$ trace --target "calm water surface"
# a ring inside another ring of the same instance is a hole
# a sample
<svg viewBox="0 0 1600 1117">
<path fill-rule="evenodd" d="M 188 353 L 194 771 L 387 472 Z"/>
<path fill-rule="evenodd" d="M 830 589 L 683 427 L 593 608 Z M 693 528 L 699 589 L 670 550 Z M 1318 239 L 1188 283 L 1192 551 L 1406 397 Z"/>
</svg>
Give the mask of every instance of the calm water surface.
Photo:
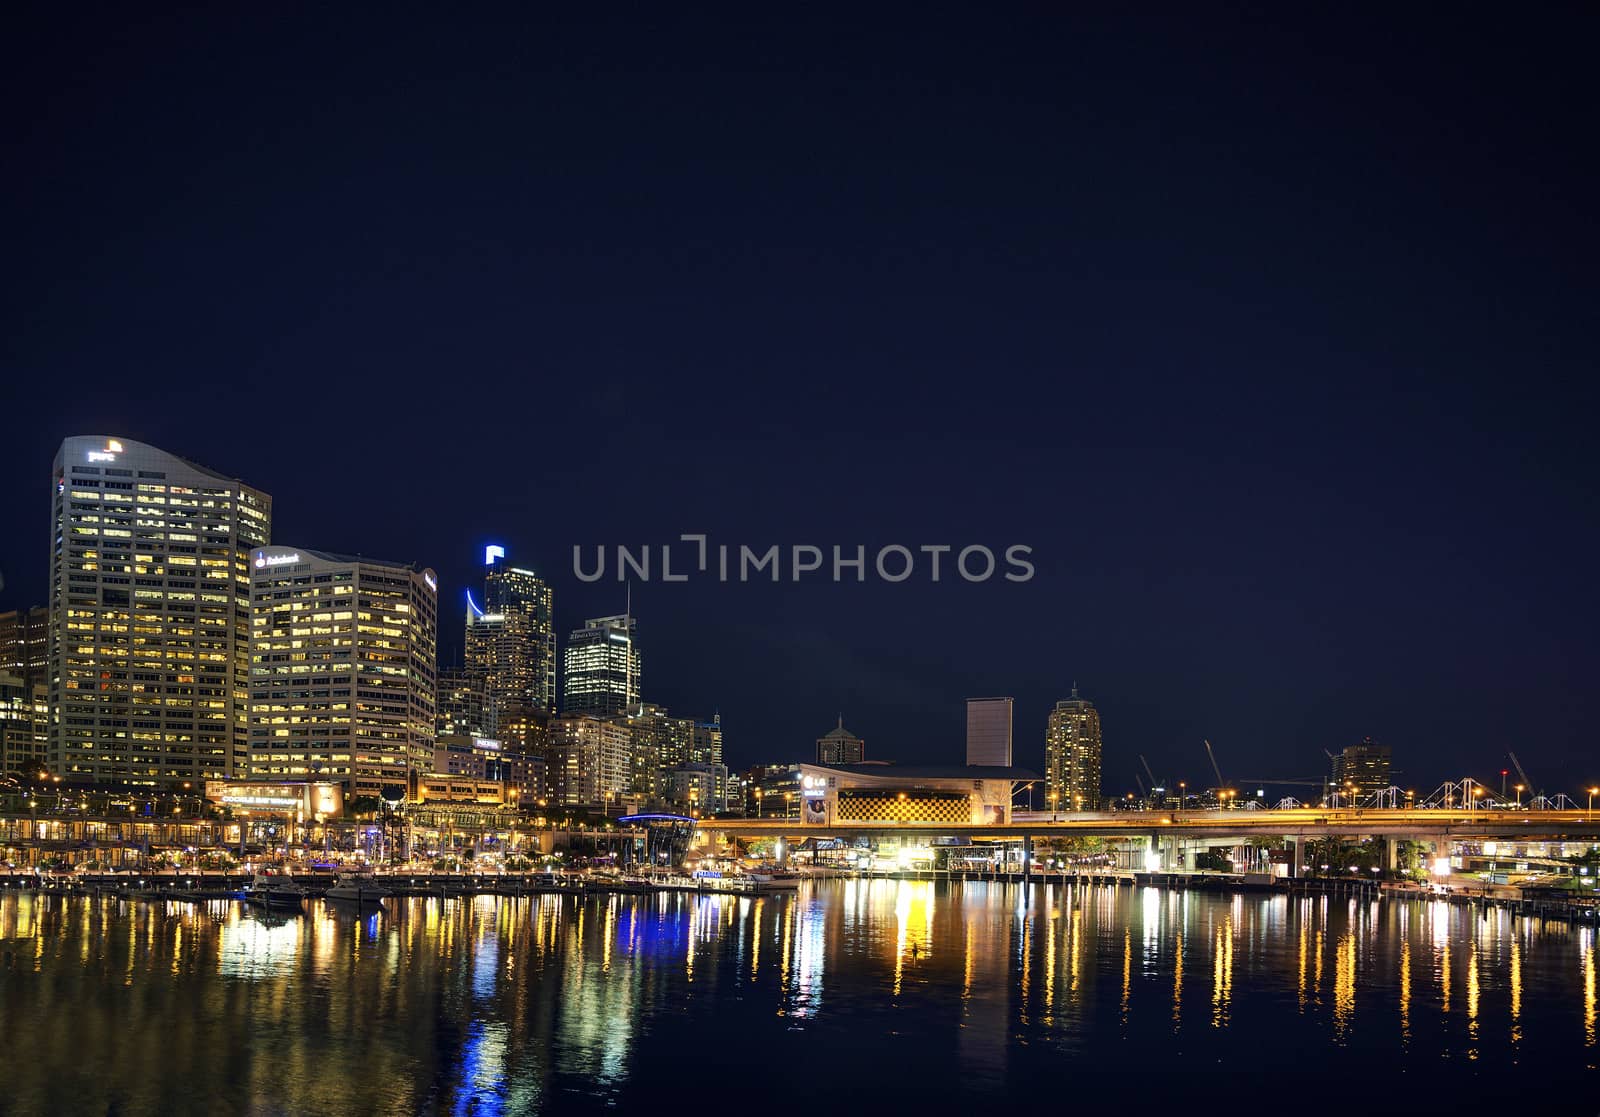
<svg viewBox="0 0 1600 1117">
<path fill-rule="evenodd" d="M 1304 1112 L 1429 1112 L 1519 1098 L 1534 1112 L 1598 1113 L 1596 932 L 1435 904 L 1163 893 L 1153 889 L 877 882 L 821 882 L 789 896 L 409 899 L 368 917 L 317 902 L 304 917 L 259 916 L 230 901 L 203 906 L 11 895 L 0 901 L 0 1114 L 482 1114 L 674 1107 L 796 1110 L 802 1112 L 978 1112 L 1006 1096 L 1053 1110 L 1116 1101 L 1134 1113 L 1178 1103 L 1195 1113 L 1271 1103 Z"/>
</svg>

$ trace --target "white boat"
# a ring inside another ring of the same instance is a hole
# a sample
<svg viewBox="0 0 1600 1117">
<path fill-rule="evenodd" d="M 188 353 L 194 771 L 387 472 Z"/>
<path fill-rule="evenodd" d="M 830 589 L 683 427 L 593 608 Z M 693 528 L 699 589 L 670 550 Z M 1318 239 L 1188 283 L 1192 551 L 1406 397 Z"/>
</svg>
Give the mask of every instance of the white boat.
<svg viewBox="0 0 1600 1117">
<path fill-rule="evenodd" d="M 372 877 L 355 874 L 340 874 L 333 885 L 324 895 L 326 899 L 361 904 L 380 904 L 393 895 L 391 891 L 380 884 Z"/>
<path fill-rule="evenodd" d="M 764 891 L 798 889 L 803 879 L 801 874 L 786 870 L 763 870 L 761 871 L 751 871 L 746 874 L 749 879 L 755 882 L 758 889 Z"/>
<path fill-rule="evenodd" d="M 300 910 L 306 897 L 306 890 L 282 878 L 274 878 L 258 873 L 250 885 L 243 890 L 245 902 L 271 910 Z"/>
</svg>

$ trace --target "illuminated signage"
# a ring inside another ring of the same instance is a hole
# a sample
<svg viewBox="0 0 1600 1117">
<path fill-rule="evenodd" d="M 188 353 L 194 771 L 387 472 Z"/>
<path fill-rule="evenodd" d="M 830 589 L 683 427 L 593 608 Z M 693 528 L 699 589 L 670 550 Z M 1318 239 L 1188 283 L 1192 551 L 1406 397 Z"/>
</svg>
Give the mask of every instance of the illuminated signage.
<svg viewBox="0 0 1600 1117">
<path fill-rule="evenodd" d="M 257 569 L 268 568 L 299 563 L 302 557 L 297 553 L 269 554 L 265 552 L 257 552 L 254 565 Z"/>
<path fill-rule="evenodd" d="M 506 554 L 505 547 L 498 545 L 489 545 L 485 547 L 485 566 L 493 565 L 497 558 L 504 558 Z"/>
<path fill-rule="evenodd" d="M 101 451 L 88 451 L 86 457 L 89 462 L 116 462 L 116 456 L 124 451 L 122 445 L 118 440 L 108 440 L 105 449 Z"/>
<path fill-rule="evenodd" d="M 431 590 L 437 591 L 437 583 L 434 575 L 430 572 L 425 571 L 423 575 L 424 580 Z"/>
</svg>

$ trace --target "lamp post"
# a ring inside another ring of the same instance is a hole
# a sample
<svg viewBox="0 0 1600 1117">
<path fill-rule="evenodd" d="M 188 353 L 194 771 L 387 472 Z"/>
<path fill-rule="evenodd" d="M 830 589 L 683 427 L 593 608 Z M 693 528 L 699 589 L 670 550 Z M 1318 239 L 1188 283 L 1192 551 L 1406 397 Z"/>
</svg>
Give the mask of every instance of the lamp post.
<svg viewBox="0 0 1600 1117">
<path fill-rule="evenodd" d="M 1181 810 L 1185 808 L 1186 796 L 1186 781 L 1179 781 L 1180 795 L 1178 801 L 1178 809 Z"/>
<path fill-rule="evenodd" d="M 1517 784 L 1514 788 L 1516 795 L 1515 807 L 1520 810 L 1520 796 L 1524 788 L 1524 784 Z"/>
<path fill-rule="evenodd" d="M 758 820 L 762 819 L 763 799 L 763 792 L 762 788 L 758 787 L 754 789 L 754 796 L 756 800 L 758 809 Z"/>
<path fill-rule="evenodd" d="M 1059 797 L 1059 792 L 1052 790 L 1048 792 L 1047 797 L 1051 804 L 1052 822 L 1057 821 L 1056 808 Z"/>
<path fill-rule="evenodd" d="M 1600 793 L 1600 787 L 1591 787 L 1588 790 L 1589 801 L 1588 799 L 1588 820 L 1592 822 L 1593 801 L 1595 796 Z"/>
</svg>

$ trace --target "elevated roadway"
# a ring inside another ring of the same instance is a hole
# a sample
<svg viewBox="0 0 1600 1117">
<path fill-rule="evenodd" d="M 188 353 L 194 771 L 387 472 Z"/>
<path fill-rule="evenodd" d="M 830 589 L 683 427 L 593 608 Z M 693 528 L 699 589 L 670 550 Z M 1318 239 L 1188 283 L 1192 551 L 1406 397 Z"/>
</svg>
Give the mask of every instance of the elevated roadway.
<svg viewBox="0 0 1600 1117">
<path fill-rule="evenodd" d="M 1181 837 L 1378 837 L 1400 839 L 1448 838 L 1453 839 L 1489 838 L 1528 841 L 1600 841 L 1600 811 L 1573 810 L 1569 811 L 1347 808 L 1302 808 L 1277 810 L 1234 810 L 1082 813 L 1064 814 L 1054 820 L 1035 817 L 1005 824 L 957 824 L 945 822 L 884 821 L 807 825 L 796 819 L 701 819 L 698 830 L 740 838 L 780 838 L 906 836 L 979 838 L 988 840 L 1061 837 L 1130 837 L 1155 835 Z"/>
</svg>

